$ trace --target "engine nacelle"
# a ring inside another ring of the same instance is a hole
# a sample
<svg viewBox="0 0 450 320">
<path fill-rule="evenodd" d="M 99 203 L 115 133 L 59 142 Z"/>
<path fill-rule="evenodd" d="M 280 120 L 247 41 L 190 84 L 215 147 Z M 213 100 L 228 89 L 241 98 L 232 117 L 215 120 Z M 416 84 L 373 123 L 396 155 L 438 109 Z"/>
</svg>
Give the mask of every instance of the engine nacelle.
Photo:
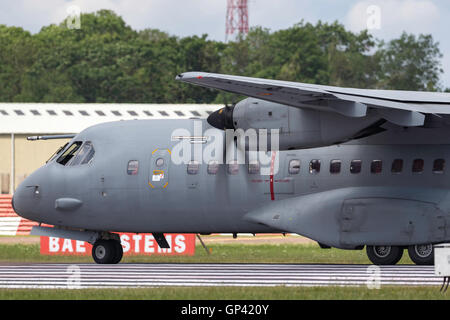
<svg viewBox="0 0 450 320">
<path fill-rule="evenodd" d="M 253 98 L 248 98 L 239 102 L 233 107 L 227 107 L 215 112 L 208 118 L 208 122 L 214 127 L 222 129 L 241 129 L 245 131 L 249 129 L 267 129 L 269 134 L 271 129 L 279 129 L 279 146 L 280 150 L 309 148 L 333 145 L 372 134 L 382 131 L 379 127 L 384 121 L 375 113 L 368 112 L 367 116 L 360 118 L 348 117 L 335 112 L 292 107 Z"/>
</svg>

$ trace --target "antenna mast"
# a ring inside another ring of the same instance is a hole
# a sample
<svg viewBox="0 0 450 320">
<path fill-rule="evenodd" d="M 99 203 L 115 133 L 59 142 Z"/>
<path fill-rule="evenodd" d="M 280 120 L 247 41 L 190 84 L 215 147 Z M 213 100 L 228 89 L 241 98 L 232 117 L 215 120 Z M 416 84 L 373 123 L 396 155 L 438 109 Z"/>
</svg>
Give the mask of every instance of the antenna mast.
<svg viewBox="0 0 450 320">
<path fill-rule="evenodd" d="M 247 34 L 249 30 L 248 9 L 248 0 L 227 0 L 226 30 L 225 39 L 228 42 L 228 37 L 234 35 L 237 30 L 237 34 Z"/>
</svg>

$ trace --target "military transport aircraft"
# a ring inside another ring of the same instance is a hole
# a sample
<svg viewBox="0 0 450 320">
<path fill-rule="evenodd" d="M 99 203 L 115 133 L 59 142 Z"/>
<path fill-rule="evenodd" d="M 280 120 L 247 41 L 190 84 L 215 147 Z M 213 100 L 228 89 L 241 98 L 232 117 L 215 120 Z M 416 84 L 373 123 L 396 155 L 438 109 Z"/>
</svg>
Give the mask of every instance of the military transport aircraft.
<svg viewBox="0 0 450 320">
<path fill-rule="evenodd" d="M 450 172 L 446 165 L 450 159 L 450 94 L 440 93 L 355 89 L 197 72 L 186 72 L 175 77 L 180 81 L 243 95 L 249 98 L 214 112 L 207 119 L 157 120 L 136 120 L 112 122 L 93 126 L 76 135 L 43 166 L 27 178 L 17 189 L 13 198 L 13 205 L 17 213 L 25 218 L 55 226 L 33 228 L 33 234 L 89 241 L 93 245 L 92 256 L 97 263 L 119 263 L 123 253 L 117 232 L 152 233 L 161 248 L 169 246 L 163 233 L 179 232 L 204 234 L 217 233 L 296 233 L 317 241 L 322 248 L 366 249 L 369 259 L 375 264 L 397 264 L 406 248 L 415 264 L 433 264 L 433 244 L 450 241 Z M 269 161 L 250 160 L 243 164 L 226 154 L 228 144 L 234 145 L 249 158 L 250 149 L 235 138 L 225 141 L 227 131 L 234 130 L 261 130 L 273 148 L 256 150 L 268 157 Z M 195 160 L 195 153 L 216 155 L 216 160 Z M 208 152 L 213 142 L 224 147 L 221 151 Z M 180 163 L 174 162 L 174 154 L 187 161 Z M 33 139 L 47 139 L 60 137 L 36 137 Z"/>
</svg>

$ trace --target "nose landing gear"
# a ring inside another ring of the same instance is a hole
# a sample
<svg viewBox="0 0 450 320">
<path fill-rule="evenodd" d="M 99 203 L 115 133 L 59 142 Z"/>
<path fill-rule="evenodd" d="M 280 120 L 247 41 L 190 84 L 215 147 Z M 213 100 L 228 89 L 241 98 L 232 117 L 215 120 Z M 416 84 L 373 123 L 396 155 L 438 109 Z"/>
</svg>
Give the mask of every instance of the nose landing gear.
<svg viewBox="0 0 450 320">
<path fill-rule="evenodd" d="M 95 262 L 99 264 L 115 264 L 119 263 L 123 256 L 123 249 L 120 241 L 111 239 L 108 240 L 100 239 L 94 243 L 92 250 L 92 256 Z"/>
</svg>

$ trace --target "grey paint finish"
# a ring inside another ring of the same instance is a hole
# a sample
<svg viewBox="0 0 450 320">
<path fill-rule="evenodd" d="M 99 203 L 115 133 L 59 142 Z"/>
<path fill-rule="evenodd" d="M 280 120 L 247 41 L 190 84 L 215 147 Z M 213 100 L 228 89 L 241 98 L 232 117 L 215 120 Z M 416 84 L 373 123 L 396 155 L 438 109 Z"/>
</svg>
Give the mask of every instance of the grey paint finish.
<svg viewBox="0 0 450 320">
<path fill-rule="evenodd" d="M 280 129 L 279 169 L 272 177 L 249 173 L 248 165 L 240 165 L 237 174 L 229 174 L 226 165 L 220 165 L 217 174 L 209 174 L 205 163 L 200 163 L 198 173 L 189 175 L 187 164 L 175 164 L 171 159 L 180 140 L 173 137 L 175 130 L 186 129 L 190 135 L 186 141 L 192 150 L 206 151 L 208 147 L 194 131 L 198 124 L 213 137 L 226 144 L 223 130 L 214 129 L 204 120 L 143 120 L 111 122 L 91 127 L 73 137 L 72 142 L 92 143 L 96 153 L 91 162 L 82 165 L 64 166 L 54 159 L 35 172 L 20 185 L 14 196 L 14 207 L 19 214 L 26 218 L 72 230 L 88 230 L 100 236 L 108 232 L 147 232 L 155 234 L 175 232 L 200 233 L 240 233 L 291 232 L 301 234 L 329 246 L 350 249 L 364 245 L 387 245 L 402 246 L 446 242 L 450 241 L 450 185 L 448 169 L 433 170 L 435 159 L 450 161 L 450 94 L 391 92 L 328 87 L 232 76 L 198 73 L 181 74 L 178 79 L 196 84 L 245 94 L 263 99 L 246 99 L 237 104 L 232 111 L 226 108 L 227 120 L 220 118 L 220 111 L 213 113 L 217 123 L 232 125 L 236 129 Z M 395 159 L 402 159 L 402 172 L 392 172 L 391 167 Z M 288 170 L 293 159 L 300 162 L 300 171 L 294 174 Z M 130 161 L 139 163 L 137 174 L 127 172 Z M 351 168 L 353 159 L 362 163 L 361 172 L 355 173 Z M 340 161 L 340 173 L 330 172 L 330 163 Z M 381 170 L 370 170 L 374 159 Z M 320 164 L 320 171 L 313 171 L 313 163 Z M 419 165 L 423 159 L 423 170 L 412 170 Z"/>
<path fill-rule="evenodd" d="M 155 159 L 152 153 L 156 148 L 162 152 L 173 147 L 176 142 L 170 140 L 173 130 L 180 127 L 192 128 L 191 120 L 173 120 L 157 121 L 148 120 L 110 123 L 96 126 L 79 133 L 72 141 L 92 141 L 96 155 L 90 164 L 68 167 L 53 161 L 40 168 L 20 185 L 14 197 L 16 210 L 26 218 L 60 226 L 100 231 L 147 232 L 252 232 L 256 233 L 286 231 L 298 233 L 332 246 L 348 248 L 359 244 L 376 243 L 416 244 L 420 242 L 449 240 L 446 224 L 450 204 L 448 174 L 432 174 L 432 163 L 435 158 L 450 159 L 449 145 L 415 145 L 407 135 L 403 145 L 371 144 L 367 137 L 364 145 L 349 144 L 302 150 L 280 151 L 280 171 L 275 177 L 274 189 L 275 201 L 271 201 L 268 178 L 249 174 L 247 166 L 241 165 L 238 175 L 229 175 L 223 164 L 216 175 L 208 175 L 206 165 L 202 164 L 197 175 L 188 175 L 186 165 L 174 165 L 168 162 L 167 188 L 149 186 Z M 55 199 L 72 198 L 84 202 L 80 208 L 67 212 L 55 209 Z M 390 173 L 390 165 L 395 158 L 404 158 L 404 171 L 398 175 Z M 424 173 L 414 175 L 410 169 L 414 158 L 423 158 L 425 162 Z M 299 175 L 290 175 L 287 168 L 290 159 L 300 159 L 301 167 Z M 363 160 L 362 173 L 354 175 L 349 172 L 350 163 L 354 158 Z M 341 174 L 333 175 L 329 172 L 329 161 L 339 158 L 342 162 Z M 381 174 L 370 174 L 370 162 L 375 159 L 382 160 L 384 166 Z M 139 160 L 139 175 L 127 175 L 127 165 L 130 160 Z M 321 171 L 317 174 L 310 174 L 308 168 L 311 159 L 321 159 Z M 365 218 L 348 215 L 347 206 L 365 214 Z M 272 221 L 274 211 L 281 216 L 278 222 Z M 158 135 L 149 134 L 157 126 Z M 387 140 L 389 133 L 381 133 Z M 191 188 L 193 178 L 196 186 Z M 400 213 L 393 217 L 397 209 Z M 38 186 L 39 194 L 34 193 Z M 407 224 L 413 222 L 412 228 Z"/>
<path fill-rule="evenodd" d="M 398 245 L 421 244 L 434 243 L 443 241 L 449 237 L 448 222 L 449 216 L 440 208 L 441 200 L 446 198 L 449 193 L 445 190 L 437 190 L 379 187 L 366 187 L 362 188 L 350 188 L 338 189 L 306 195 L 277 202 L 256 210 L 245 215 L 244 219 L 271 226 L 275 228 L 301 234 L 327 245 L 340 248 L 353 248 L 362 244 L 371 245 L 389 245 L 394 243 Z"/>
</svg>

